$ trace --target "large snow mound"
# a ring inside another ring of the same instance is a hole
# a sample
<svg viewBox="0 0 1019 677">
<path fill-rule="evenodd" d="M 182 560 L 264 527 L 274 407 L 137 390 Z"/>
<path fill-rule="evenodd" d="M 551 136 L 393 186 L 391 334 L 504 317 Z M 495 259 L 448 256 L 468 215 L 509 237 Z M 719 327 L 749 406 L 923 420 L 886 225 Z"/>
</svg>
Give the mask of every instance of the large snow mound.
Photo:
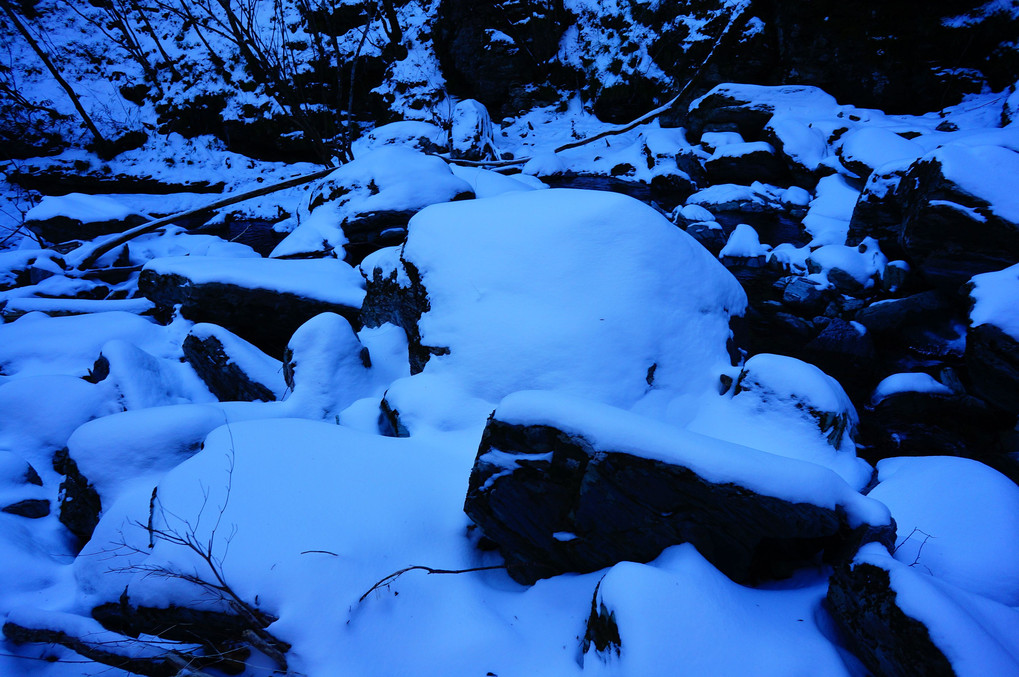
<svg viewBox="0 0 1019 677">
<path fill-rule="evenodd" d="M 879 483 L 868 496 L 887 504 L 897 524 L 899 542 L 894 555 L 895 559 L 965 589 L 1011 606 L 1019 606 L 1019 545 L 1007 535 L 1019 532 L 1019 488 L 1005 476 L 977 461 L 952 457 L 905 457 L 881 460 L 878 464 Z"/>
<path fill-rule="evenodd" d="M 480 397 L 493 401 L 521 389 L 560 389 L 619 406 L 631 406 L 652 388 L 703 392 L 729 364 L 726 348 L 730 316 L 743 314 L 747 297 L 737 282 L 704 248 L 653 209 L 629 197 L 605 192 L 556 189 L 502 195 L 493 198 L 431 206 L 413 217 L 402 258 L 418 270 L 431 307 L 419 320 L 422 345 L 449 349 L 449 354 L 432 357 L 426 370 L 456 374 Z"/>
</svg>

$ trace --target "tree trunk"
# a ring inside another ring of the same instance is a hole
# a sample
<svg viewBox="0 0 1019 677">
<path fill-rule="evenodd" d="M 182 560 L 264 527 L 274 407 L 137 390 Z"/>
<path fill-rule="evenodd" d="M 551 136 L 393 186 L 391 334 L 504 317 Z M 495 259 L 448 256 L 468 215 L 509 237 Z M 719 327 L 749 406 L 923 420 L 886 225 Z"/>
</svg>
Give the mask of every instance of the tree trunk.
<svg viewBox="0 0 1019 677">
<path fill-rule="evenodd" d="M 102 135 L 82 105 L 78 96 L 70 85 L 64 78 L 45 52 L 24 25 L 11 6 L 8 0 L 0 0 L 0 6 L 11 20 L 19 33 L 23 36 L 40 59 L 67 94 L 78 113 L 98 144 L 107 144 L 106 140 Z"/>
</svg>

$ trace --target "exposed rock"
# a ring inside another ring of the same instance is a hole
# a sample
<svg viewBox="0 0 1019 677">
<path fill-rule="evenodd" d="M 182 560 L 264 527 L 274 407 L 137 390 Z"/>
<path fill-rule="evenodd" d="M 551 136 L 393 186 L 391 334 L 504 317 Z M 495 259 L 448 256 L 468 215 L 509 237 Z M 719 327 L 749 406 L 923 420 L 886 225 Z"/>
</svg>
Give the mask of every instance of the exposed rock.
<svg viewBox="0 0 1019 677">
<path fill-rule="evenodd" d="M 862 327 L 858 327 L 838 318 L 830 318 L 819 334 L 804 347 L 801 358 L 815 365 L 838 380 L 852 397 L 857 398 L 869 393 L 873 386 L 876 378 L 875 349 L 872 338 Z"/>
<path fill-rule="evenodd" d="M 948 677 L 956 674 L 945 655 L 932 640 L 927 627 L 900 608 L 887 570 L 868 563 L 856 563 L 837 568 L 831 580 L 827 600 L 827 606 L 851 651 L 876 675 L 883 677 L 912 677 L 916 675 L 935 675 Z"/>
<path fill-rule="evenodd" d="M 1019 414 L 1019 341 L 992 324 L 982 324 L 975 327 L 970 327 L 967 333 L 965 357 L 974 392 L 982 398 L 1014 416 Z"/>
<path fill-rule="evenodd" d="M 776 155 L 770 144 L 761 142 L 725 145 L 715 150 L 711 157 L 704 164 L 708 180 L 712 184 L 722 184 L 727 183 L 748 185 L 754 181 L 775 185 L 788 184 L 790 177 L 785 165 Z"/>
<path fill-rule="evenodd" d="M 288 341 L 295 330 L 310 318 L 324 312 L 335 312 L 356 323 L 364 295 L 363 280 L 349 265 L 334 259 L 300 260 L 244 259 L 203 257 L 181 257 L 154 260 L 145 266 L 139 279 L 139 290 L 160 308 L 169 309 L 178 304 L 183 316 L 193 321 L 214 323 L 226 328 L 270 355 L 282 355 Z"/>
<path fill-rule="evenodd" d="M 1019 178 L 1019 153 L 1000 146 L 968 146 L 948 145 L 928 154 L 910 168 L 900 188 L 905 217 L 901 240 L 902 247 L 910 261 L 930 283 L 953 293 L 973 275 L 1005 268 L 1019 260 Z"/>
<path fill-rule="evenodd" d="M 426 291 L 422 285 L 416 268 L 399 258 L 399 252 L 394 248 L 381 250 L 373 257 L 362 262 L 361 268 L 367 280 L 365 300 L 360 313 L 360 321 L 365 327 L 372 328 L 388 323 L 401 327 L 407 336 L 410 370 L 412 374 L 420 373 L 432 354 L 443 354 L 440 349 L 423 346 L 418 325 L 421 315 L 430 308 Z"/>
<path fill-rule="evenodd" d="M 848 526 L 846 511 L 856 494 L 831 473 L 847 494 L 835 499 L 836 509 L 759 493 L 736 481 L 713 482 L 695 469 L 709 457 L 720 460 L 745 448 L 698 436 L 667 426 L 668 433 L 652 420 L 591 403 L 582 404 L 590 431 L 577 430 L 552 395 L 523 393 L 504 400 L 486 427 L 470 479 L 465 511 L 504 554 L 510 575 L 522 584 L 569 571 L 589 572 L 622 561 L 650 561 L 667 546 L 690 542 L 717 568 L 735 581 L 752 581 L 788 575 L 798 565 L 821 553 L 831 562 L 850 555 L 861 538 L 890 541 L 895 528 L 877 523 L 854 530 Z M 625 416 L 628 451 L 596 440 L 604 423 Z M 663 450 L 644 457 L 638 449 L 660 435 L 669 440 L 671 462 L 662 459 Z M 788 462 L 800 470 L 810 467 L 827 478 L 830 471 L 814 465 L 755 452 L 778 466 Z M 531 425 L 512 407 L 533 412 Z M 560 428 L 537 421 L 563 419 Z"/>
<path fill-rule="evenodd" d="M 977 459 L 1001 469 L 1002 465 L 996 462 L 1002 451 L 1001 434 L 1014 425 L 1014 418 L 988 405 L 980 399 L 963 393 L 901 392 L 886 396 L 876 403 L 861 410 L 859 443 L 861 456 L 873 463 L 883 458 L 902 456 L 946 455 Z"/>
<path fill-rule="evenodd" d="M 689 131 L 698 138 L 703 131 L 723 130 L 733 125 L 746 140 L 757 140 L 762 138 L 762 132 L 772 115 L 807 105 L 815 106 L 834 112 L 837 108 L 837 103 L 833 97 L 818 88 L 795 85 L 787 85 L 772 87 L 738 84 L 723 84 L 717 86 L 704 96 L 691 103 L 685 122 Z"/>
<path fill-rule="evenodd" d="M 59 521 L 77 537 L 79 546 L 83 546 L 90 538 L 98 523 L 102 507 L 100 497 L 96 490 L 80 472 L 76 463 L 64 448 L 54 456 L 54 469 L 65 476 L 59 487 Z"/>
<path fill-rule="evenodd" d="M 45 499 L 26 499 L 0 508 L 2 512 L 32 519 L 36 519 L 48 516 L 50 512 L 50 502 Z"/>
<path fill-rule="evenodd" d="M 222 328 L 207 324 L 196 324 L 184 340 L 182 348 L 184 357 L 217 398 L 222 401 L 275 401 L 280 393 L 276 392 L 283 383 L 278 374 L 282 369 L 281 363 Z M 266 376 L 274 370 L 278 377 L 268 382 L 263 382 Z"/>
</svg>

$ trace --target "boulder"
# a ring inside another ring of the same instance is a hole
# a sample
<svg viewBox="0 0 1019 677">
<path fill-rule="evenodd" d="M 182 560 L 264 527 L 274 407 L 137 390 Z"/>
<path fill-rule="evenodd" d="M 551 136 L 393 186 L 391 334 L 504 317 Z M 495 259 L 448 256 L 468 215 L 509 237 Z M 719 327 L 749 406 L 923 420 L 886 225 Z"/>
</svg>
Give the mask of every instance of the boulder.
<svg viewBox="0 0 1019 677">
<path fill-rule="evenodd" d="M 411 352 L 428 360 L 422 370 L 455 375 L 470 394 L 494 403 L 513 391 L 532 388 L 561 389 L 627 407 L 648 394 L 648 370 L 654 369 L 654 388 L 688 392 L 714 389 L 719 371 L 731 364 L 726 345 L 731 334 L 730 319 L 743 313 L 746 295 L 734 279 L 706 250 L 654 209 L 625 196 L 604 192 L 554 189 L 508 193 L 489 198 L 430 206 L 414 217 L 399 262 L 394 261 L 385 288 L 401 295 L 409 288 L 411 301 L 383 302 L 376 305 L 391 308 L 401 321 L 416 319 L 417 334 L 407 331 Z"/>
<path fill-rule="evenodd" d="M 821 319 L 824 328 L 809 342 L 804 346 L 800 357 L 819 367 L 826 373 L 834 377 L 849 393 L 852 398 L 859 398 L 871 392 L 876 380 L 875 348 L 872 338 L 862 325 L 855 325 L 838 318 Z"/>
<path fill-rule="evenodd" d="M 346 263 L 333 259 L 297 260 L 245 259 L 209 257 L 171 257 L 151 261 L 144 268 L 139 279 L 139 291 L 165 311 L 179 304 L 181 314 L 191 321 L 215 323 L 236 334 L 270 355 L 281 355 L 295 329 L 311 318 L 323 312 L 336 312 L 356 323 L 364 295 L 364 284 L 360 275 Z"/>
<path fill-rule="evenodd" d="M 836 449 L 845 448 L 852 449 L 859 417 L 852 403 L 839 383 L 816 367 L 795 358 L 771 354 L 757 354 L 746 361 L 735 384 L 734 397 L 755 401 L 760 408 L 793 410 L 806 419 L 824 436 L 828 444 Z"/>
<path fill-rule="evenodd" d="M 716 149 L 704 165 L 708 180 L 712 184 L 722 184 L 727 183 L 747 185 L 755 181 L 773 185 L 789 184 L 790 177 L 785 165 L 776 154 L 774 148 L 766 142 L 755 142 L 724 145 Z"/>
<path fill-rule="evenodd" d="M 928 575 L 921 569 L 895 560 L 880 545 L 871 544 L 863 547 L 852 563 L 838 567 L 832 577 L 827 597 L 827 607 L 847 648 L 874 674 L 884 677 L 909 677 L 915 675 L 939 675 L 964 677 L 994 674 L 1014 674 L 1019 672 L 1016 641 L 1019 631 L 1019 612 L 1002 604 L 962 590 Z"/>
<path fill-rule="evenodd" d="M 953 293 L 973 275 L 1003 269 L 1019 259 L 1019 153 L 1001 146 L 977 146 L 947 145 L 928 154 L 912 165 L 904 178 L 900 189 L 904 210 L 904 224 L 900 239 L 903 250 L 910 261 L 930 283 Z"/>
<path fill-rule="evenodd" d="M 53 244 L 94 239 L 98 236 L 125 231 L 149 220 L 146 216 L 135 213 L 114 199 L 78 193 L 72 193 L 59 197 L 46 196 L 25 215 L 25 225 L 44 240 Z"/>
<path fill-rule="evenodd" d="M 442 350 L 422 345 L 418 323 L 422 315 L 430 309 L 427 293 L 421 283 L 420 275 L 416 267 L 401 259 L 399 249 L 391 247 L 380 250 L 366 258 L 359 267 L 366 280 L 366 295 L 360 314 L 360 322 L 364 327 L 375 328 L 388 323 L 402 328 L 406 335 L 408 346 L 408 360 L 411 374 L 420 373 L 433 354 L 445 354 Z"/>
<path fill-rule="evenodd" d="M 860 179 L 866 179 L 875 171 L 891 165 L 898 166 L 907 166 L 925 153 L 924 147 L 919 144 L 885 128 L 864 124 L 842 135 L 836 147 L 836 153 L 844 167 L 855 174 Z"/>
<path fill-rule="evenodd" d="M 408 221 L 412 215 L 429 204 L 472 198 L 474 193 L 470 185 L 454 175 L 444 161 L 407 147 L 384 145 L 364 154 L 325 177 L 311 190 L 295 216 L 280 226 L 292 232 L 270 253 L 273 258 L 316 258 L 326 256 L 341 257 L 355 265 L 372 251 L 403 242 Z"/>
<path fill-rule="evenodd" d="M 873 463 L 887 457 L 942 455 L 977 459 L 997 467 L 1004 472 L 1009 471 L 1002 453 L 1001 435 L 1014 425 L 1014 419 L 976 397 L 944 389 L 935 391 L 903 390 L 886 395 L 861 410 L 859 439 L 861 456 Z"/>
<path fill-rule="evenodd" d="M 221 401 L 274 401 L 281 398 L 285 390 L 281 362 L 267 355 L 254 346 L 221 327 L 212 324 L 200 323 L 194 326 L 185 338 L 182 347 L 184 357 L 213 394 Z"/>
<path fill-rule="evenodd" d="M 283 370 L 287 385 L 292 391 L 287 403 L 293 414 L 312 419 L 336 420 L 340 413 L 356 400 L 372 395 L 371 358 L 368 349 L 362 345 L 350 324 L 345 318 L 334 313 L 323 313 L 303 323 L 291 338 L 284 355 Z"/>
<path fill-rule="evenodd" d="M 997 272 L 974 276 L 966 286 L 972 305 L 966 343 L 965 359 L 975 393 L 989 402 L 1014 416 L 1019 414 L 1019 320 L 1016 316 L 1016 309 L 1019 302 L 1019 264 Z"/>
<path fill-rule="evenodd" d="M 510 576 L 523 583 L 571 571 L 588 572 L 623 561 L 649 562 L 667 546 L 690 542 L 714 566 L 735 581 L 754 581 L 789 575 L 793 569 L 821 553 L 830 562 L 851 555 L 860 540 L 877 539 L 889 544 L 894 532 L 884 507 L 857 494 L 834 472 L 812 463 L 781 457 L 692 433 L 611 407 L 543 392 L 521 392 L 504 399 L 487 424 L 470 479 L 464 510 L 504 555 Z"/>
<path fill-rule="evenodd" d="M 823 114 L 836 112 L 838 105 L 834 97 L 815 87 L 797 85 L 769 86 L 727 83 L 719 85 L 690 104 L 685 125 L 692 134 L 698 137 L 705 131 L 735 127 L 746 140 L 758 140 L 771 117 L 776 114 L 792 112 L 809 107 Z"/>
<path fill-rule="evenodd" d="M 878 241 L 882 250 L 899 258 L 902 254 L 900 240 L 904 217 L 903 205 L 897 193 L 898 188 L 910 165 L 895 165 L 891 167 L 885 166 L 870 174 L 854 207 L 850 221 L 847 239 L 848 244 L 857 244 L 867 237 L 871 237 Z"/>
</svg>

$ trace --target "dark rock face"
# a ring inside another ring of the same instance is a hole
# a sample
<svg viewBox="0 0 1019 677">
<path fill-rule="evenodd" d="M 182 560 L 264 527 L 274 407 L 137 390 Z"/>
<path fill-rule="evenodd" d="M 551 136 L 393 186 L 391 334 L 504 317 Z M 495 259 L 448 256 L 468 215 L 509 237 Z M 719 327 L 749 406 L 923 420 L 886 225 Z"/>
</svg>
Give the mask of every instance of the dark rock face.
<svg viewBox="0 0 1019 677">
<path fill-rule="evenodd" d="M 32 220 L 26 221 L 25 225 L 44 240 L 50 243 L 59 244 L 75 240 L 91 240 L 102 235 L 122 232 L 146 222 L 148 219 L 139 215 L 131 215 L 123 219 L 87 222 L 64 216 L 57 216 L 44 220 Z"/>
<path fill-rule="evenodd" d="M 733 484 L 712 484 L 685 467 L 608 450 L 596 450 L 583 437 L 573 436 L 551 427 L 511 425 L 492 418 L 487 425 L 469 483 L 465 511 L 504 555 L 510 576 L 524 584 L 569 571 L 590 572 L 621 561 L 648 562 L 670 545 L 691 542 L 706 559 L 736 582 L 787 576 L 796 566 L 820 554 L 833 561 L 846 556 L 864 535 L 849 529 L 843 512 L 764 496 Z M 510 456 L 513 470 L 502 463 Z M 887 540 L 891 533 L 877 535 Z"/>
<path fill-rule="evenodd" d="M 947 148 L 936 152 L 911 166 L 899 188 L 905 216 L 900 243 L 909 259 L 933 286 L 954 292 L 975 274 L 1003 269 L 1019 260 L 1019 224 L 1006 220 L 981 196 L 972 194 L 945 175 L 943 162 L 971 163 L 974 168 L 994 166 L 1004 162 L 1019 163 L 1019 156 L 1012 151 L 996 147 L 976 147 L 967 149 Z"/>
<path fill-rule="evenodd" d="M 965 359 L 974 392 L 979 396 L 1014 417 L 1019 414 L 1019 342 L 994 325 L 984 324 L 968 328 Z"/>
<path fill-rule="evenodd" d="M 401 327 L 407 335 L 410 370 L 412 374 L 420 373 L 431 356 L 448 353 L 448 348 L 437 348 L 422 345 L 418 322 L 423 314 L 430 308 L 426 291 L 420 280 L 420 276 L 414 265 L 401 260 L 399 264 L 406 271 L 409 285 L 402 285 L 397 270 L 386 271 L 376 267 L 372 271 L 372 277 L 367 280 L 366 294 L 359 321 L 366 327 L 373 328 L 388 323 Z"/>
<path fill-rule="evenodd" d="M 81 473 L 76 463 L 64 448 L 54 456 L 54 469 L 66 476 L 59 486 L 59 521 L 67 527 L 78 539 L 80 545 L 87 543 L 99 521 L 102 508 L 100 497 L 95 489 Z"/>
<path fill-rule="evenodd" d="M 804 348 L 801 358 L 817 366 L 840 382 L 851 397 L 858 400 L 866 393 L 870 392 L 877 381 L 877 375 L 875 361 L 876 354 L 873 341 L 868 333 L 862 333 L 848 322 L 837 318 L 831 318 L 824 327 Z"/>
<path fill-rule="evenodd" d="M 342 228 L 348 242 L 342 246 L 345 254 L 344 260 L 354 266 L 358 265 L 367 255 L 384 247 L 399 245 L 405 240 L 409 221 L 417 210 L 385 210 L 381 211 L 362 213 L 345 221 Z"/>
<path fill-rule="evenodd" d="M 142 271 L 139 280 L 139 290 L 161 309 L 167 310 L 179 303 L 184 317 L 195 322 L 206 322 L 218 324 L 248 341 L 271 356 L 282 355 L 293 332 L 306 321 L 322 312 L 333 312 L 343 316 L 353 323 L 357 322 L 360 309 L 270 289 L 248 288 L 226 283 L 196 283 L 178 274 L 162 274 L 147 269 Z"/>
<path fill-rule="evenodd" d="M 243 371 L 228 355 L 223 344 L 217 337 L 210 335 L 201 338 L 189 333 L 183 343 L 184 357 L 217 398 L 222 401 L 275 401 L 276 397 L 270 388 L 254 379 Z"/>
<path fill-rule="evenodd" d="M 26 499 L 10 505 L 0 508 L 2 512 L 32 519 L 36 519 L 48 516 L 50 512 L 50 504 L 48 500 L 44 499 Z"/>
<path fill-rule="evenodd" d="M 864 187 L 854 209 L 849 228 L 847 243 L 853 245 L 859 243 L 868 236 L 877 240 L 883 252 L 889 257 L 901 258 L 902 252 L 900 241 L 904 218 L 903 207 L 895 192 L 907 170 L 901 169 L 871 175 Z"/>
<path fill-rule="evenodd" d="M 943 455 L 973 458 L 1005 472 L 1000 433 L 1014 425 L 1014 417 L 1004 414 L 977 398 L 963 393 L 949 394 L 914 392 L 901 392 L 889 396 L 861 411 L 860 437 L 860 455 L 872 463 L 887 457 Z"/>
<path fill-rule="evenodd" d="M 891 589 L 888 571 L 865 562 L 839 567 L 831 579 L 827 599 L 827 606 L 850 650 L 876 675 L 883 677 L 912 677 L 916 675 L 950 676 L 955 674 L 951 664 L 932 640 L 926 626 L 906 614 L 896 603 L 896 592 Z"/>
<path fill-rule="evenodd" d="M 705 168 L 709 182 L 713 184 L 729 183 L 747 185 L 757 181 L 773 185 L 789 185 L 791 177 L 785 163 L 770 149 L 761 144 L 755 144 L 745 152 L 739 155 L 729 154 L 716 155 L 705 162 Z"/>
<path fill-rule="evenodd" d="M 523 89 L 544 79 L 548 69 L 547 63 L 557 52 L 566 16 L 559 0 L 500 0 L 490 3 L 474 3 L 467 0 L 444 0 L 440 3 L 433 35 L 435 49 L 451 91 L 465 98 L 477 99 L 492 110 L 499 110 Z"/>
</svg>

